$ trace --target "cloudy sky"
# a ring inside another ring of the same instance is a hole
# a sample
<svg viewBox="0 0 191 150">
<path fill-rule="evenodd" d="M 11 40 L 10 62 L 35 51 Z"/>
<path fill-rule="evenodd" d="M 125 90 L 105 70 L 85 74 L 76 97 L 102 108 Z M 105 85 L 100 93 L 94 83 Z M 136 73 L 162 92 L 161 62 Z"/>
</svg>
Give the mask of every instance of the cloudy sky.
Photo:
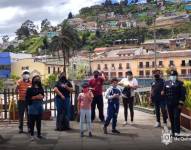
<svg viewBox="0 0 191 150">
<path fill-rule="evenodd" d="M 40 24 L 41 20 L 45 19 L 46 18 L 50 20 L 52 24 L 53 25 L 57 25 L 55 24 L 59 23 L 65 19 L 70 11 L 74 14 L 78 13 L 79 10 L 83 7 L 90 6 L 94 4 L 100 3 L 104 0 L 0 0 L 0 40 L 3 35 L 8 35 L 13 38 L 15 34 L 16 29 L 18 29 L 24 21 L 28 19 L 32 20 L 36 24 Z"/>
</svg>

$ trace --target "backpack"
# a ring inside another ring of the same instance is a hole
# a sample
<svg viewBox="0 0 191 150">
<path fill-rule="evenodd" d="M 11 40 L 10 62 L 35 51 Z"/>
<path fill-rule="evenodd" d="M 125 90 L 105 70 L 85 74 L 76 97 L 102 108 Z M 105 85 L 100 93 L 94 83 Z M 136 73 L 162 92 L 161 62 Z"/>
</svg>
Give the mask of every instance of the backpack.
<svg viewBox="0 0 191 150">
<path fill-rule="evenodd" d="M 123 91 L 122 89 L 122 95 L 126 96 L 124 97 L 126 98 L 130 98 L 131 96 L 131 88 L 127 87 L 124 87 Z"/>
</svg>

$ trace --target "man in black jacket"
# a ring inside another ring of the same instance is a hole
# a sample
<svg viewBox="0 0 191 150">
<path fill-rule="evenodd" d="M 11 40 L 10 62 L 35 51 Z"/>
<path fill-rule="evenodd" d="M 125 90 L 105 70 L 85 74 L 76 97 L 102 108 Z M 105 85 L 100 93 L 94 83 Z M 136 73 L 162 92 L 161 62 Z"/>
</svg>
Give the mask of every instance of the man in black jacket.
<svg viewBox="0 0 191 150">
<path fill-rule="evenodd" d="M 167 104 L 169 116 L 171 124 L 172 135 L 175 136 L 175 135 L 180 133 L 180 117 L 181 109 L 185 100 L 186 91 L 183 85 L 183 82 L 179 80 L 178 79 L 178 75 L 177 71 L 173 70 L 171 70 L 170 73 L 169 80 L 165 82 L 164 86 L 164 90 L 162 91 L 162 95 L 164 95 L 167 101 Z"/>
<path fill-rule="evenodd" d="M 151 85 L 151 100 L 153 104 L 154 102 L 156 117 L 156 122 L 155 127 L 159 127 L 161 126 L 160 119 L 160 111 L 161 109 L 163 120 L 164 128 L 166 131 L 167 127 L 167 114 L 166 105 L 166 101 L 163 94 L 162 96 L 161 93 L 163 89 L 165 81 L 161 78 L 160 74 L 161 74 L 160 70 L 155 70 L 154 75 L 154 80 Z"/>
</svg>

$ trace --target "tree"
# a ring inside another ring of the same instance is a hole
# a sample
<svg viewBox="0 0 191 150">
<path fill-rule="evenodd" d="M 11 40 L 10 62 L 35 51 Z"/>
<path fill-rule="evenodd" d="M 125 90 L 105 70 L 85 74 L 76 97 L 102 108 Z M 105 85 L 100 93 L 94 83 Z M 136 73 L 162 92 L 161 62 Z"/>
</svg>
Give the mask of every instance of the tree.
<svg viewBox="0 0 191 150">
<path fill-rule="evenodd" d="M 22 39 L 26 37 L 29 37 L 30 36 L 30 32 L 28 28 L 29 27 L 22 27 L 21 25 L 21 28 L 17 29 L 16 34 L 18 38 L 18 39 Z"/>
<path fill-rule="evenodd" d="M 45 79 L 43 84 L 47 87 L 53 87 L 57 79 L 57 75 L 56 74 L 52 74 L 48 76 L 49 77 Z"/>
<path fill-rule="evenodd" d="M 44 19 L 43 21 L 42 19 L 41 26 L 41 32 L 48 31 L 49 31 L 50 27 L 51 27 L 51 23 L 48 19 Z"/>
<path fill-rule="evenodd" d="M 72 19 L 73 17 L 73 15 L 71 11 L 68 15 L 68 19 Z"/>
<path fill-rule="evenodd" d="M 105 0 L 105 6 L 111 6 L 112 5 L 112 1 L 110 0 Z"/>
<path fill-rule="evenodd" d="M 4 35 L 2 38 L 3 43 L 7 43 L 9 39 L 9 36 L 8 35 Z"/>
<path fill-rule="evenodd" d="M 38 34 L 37 33 L 37 28 L 34 24 L 33 21 L 29 20 L 26 20 L 21 26 L 21 27 L 25 27 L 28 28 L 30 35 Z"/>
<path fill-rule="evenodd" d="M 0 79 L 0 91 L 3 91 L 4 85 L 4 83 L 2 79 Z"/>
<path fill-rule="evenodd" d="M 53 53 L 57 52 L 59 59 L 60 57 L 60 52 L 59 54 L 60 50 L 62 53 L 64 64 L 64 70 L 66 74 L 66 67 L 67 63 L 69 66 L 69 60 L 71 52 L 70 50 L 72 49 L 73 50 L 78 47 L 79 47 L 80 39 L 76 30 L 73 29 L 67 22 L 68 21 L 64 21 L 61 25 L 61 34 L 52 38 L 51 47 Z"/>
</svg>

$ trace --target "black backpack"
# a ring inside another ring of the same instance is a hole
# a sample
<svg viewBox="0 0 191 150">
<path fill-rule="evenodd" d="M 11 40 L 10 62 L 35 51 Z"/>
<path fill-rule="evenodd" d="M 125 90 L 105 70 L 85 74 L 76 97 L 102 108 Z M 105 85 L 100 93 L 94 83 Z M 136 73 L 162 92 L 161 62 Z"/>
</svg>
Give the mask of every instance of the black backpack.
<svg viewBox="0 0 191 150">
<path fill-rule="evenodd" d="M 122 93 L 126 98 L 130 98 L 131 96 L 131 88 L 127 87 L 124 87 L 123 91 L 122 89 Z"/>
</svg>

